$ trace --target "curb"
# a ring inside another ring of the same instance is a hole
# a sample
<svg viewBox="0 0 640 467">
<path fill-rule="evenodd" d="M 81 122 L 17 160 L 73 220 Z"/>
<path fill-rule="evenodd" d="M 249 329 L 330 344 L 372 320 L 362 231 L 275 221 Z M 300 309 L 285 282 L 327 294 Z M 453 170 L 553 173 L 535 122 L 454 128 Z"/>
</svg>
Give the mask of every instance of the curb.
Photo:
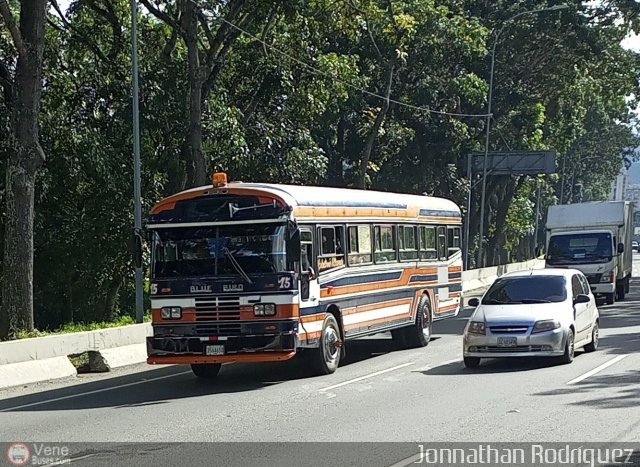
<svg viewBox="0 0 640 467">
<path fill-rule="evenodd" d="M 67 357 L 55 357 L 42 360 L 35 360 L 4 365 L 0 365 L 0 389 L 27 384 L 47 381 L 55 379 L 63 378 L 77 375 L 77 370 Z"/>
</svg>

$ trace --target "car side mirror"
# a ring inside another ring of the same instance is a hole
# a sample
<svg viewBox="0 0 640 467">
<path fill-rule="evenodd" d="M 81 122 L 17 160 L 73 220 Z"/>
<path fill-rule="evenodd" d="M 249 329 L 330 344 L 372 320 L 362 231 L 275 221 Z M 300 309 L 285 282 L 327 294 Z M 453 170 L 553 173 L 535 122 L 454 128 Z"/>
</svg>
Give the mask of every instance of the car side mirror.
<svg viewBox="0 0 640 467">
<path fill-rule="evenodd" d="M 477 298 L 473 298 L 468 301 L 468 306 L 472 307 L 476 307 L 479 306 L 480 302 L 481 301 Z"/>
<path fill-rule="evenodd" d="M 582 294 L 578 294 L 574 299 L 574 304 L 583 304 L 591 302 L 589 301 L 591 300 L 589 295 Z"/>
<path fill-rule="evenodd" d="M 624 252 L 624 245 L 623 243 L 619 243 L 617 248 L 617 252 L 620 254 Z"/>
</svg>

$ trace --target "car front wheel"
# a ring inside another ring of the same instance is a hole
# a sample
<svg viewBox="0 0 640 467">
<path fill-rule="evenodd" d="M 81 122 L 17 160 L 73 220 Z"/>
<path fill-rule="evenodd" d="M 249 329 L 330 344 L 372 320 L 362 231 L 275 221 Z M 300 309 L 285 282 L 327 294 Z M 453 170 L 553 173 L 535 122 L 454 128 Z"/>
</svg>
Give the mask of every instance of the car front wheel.
<svg viewBox="0 0 640 467">
<path fill-rule="evenodd" d="M 592 332 L 592 339 L 590 343 L 585 345 L 584 350 L 585 348 L 585 352 L 593 352 L 597 350 L 599 341 L 599 328 L 598 323 L 597 321 L 594 325 Z"/>
<path fill-rule="evenodd" d="M 575 338 L 573 330 L 570 329 L 566 339 L 564 355 L 561 358 L 562 363 L 567 364 L 571 363 L 574 359 L 574 355 L 575 350 L 574 341 Z"/>
</svg>

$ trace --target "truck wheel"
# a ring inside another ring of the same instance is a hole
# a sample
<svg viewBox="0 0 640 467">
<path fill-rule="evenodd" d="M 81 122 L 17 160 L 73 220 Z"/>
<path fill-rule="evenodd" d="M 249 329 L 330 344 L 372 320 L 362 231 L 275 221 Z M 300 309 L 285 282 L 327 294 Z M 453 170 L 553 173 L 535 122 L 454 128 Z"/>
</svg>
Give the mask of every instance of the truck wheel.
<svg viewBox="0 0 640 467">
<path fill-rule="evenodd" d="M 609 294 L 605 294 L 605 302 L 607 305 L 611 305 L 615 303 L 615 293 L 611 293 Z"/>
<path fill-rule="evenodd" d="M 630 277 L 627 277 L 625 280 L 625 292 L 628 293 L 630 292 Z"/>
<path fill-rule="evenodd" d="M 218 376 L 221 366 L 221 364 L 192 364 L 191 367 L 193 374 L 199 378 L 212 379 Z"/>
<path fill-rule="evenodd" d="M 616 299 L 619 301 L 621 301 L 625 299 L 625 285 L 623 281 L 616 289 Z"/>
</svg>

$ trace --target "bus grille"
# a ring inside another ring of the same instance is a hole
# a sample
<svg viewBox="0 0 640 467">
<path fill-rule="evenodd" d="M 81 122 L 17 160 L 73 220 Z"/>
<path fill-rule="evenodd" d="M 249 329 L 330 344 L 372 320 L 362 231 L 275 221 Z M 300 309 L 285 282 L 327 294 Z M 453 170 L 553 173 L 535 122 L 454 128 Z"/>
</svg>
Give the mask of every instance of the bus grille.
<svg viewBox="0 0 640 467">
<path fill-rule="evenodd" d="M 213 323 L 209 324 L 202 324 L 196 325 L 195 329 L 197 335 L 214 336 L 236 336 L 241 334 L 241 324 L 231 323 Z"/>
<path fill-rule="evenodd" d="M 240 320 L 240 297 L 215 297 L 200 297 L 195 299 L 196 321 L 217 321 Z"/>
</svg>

